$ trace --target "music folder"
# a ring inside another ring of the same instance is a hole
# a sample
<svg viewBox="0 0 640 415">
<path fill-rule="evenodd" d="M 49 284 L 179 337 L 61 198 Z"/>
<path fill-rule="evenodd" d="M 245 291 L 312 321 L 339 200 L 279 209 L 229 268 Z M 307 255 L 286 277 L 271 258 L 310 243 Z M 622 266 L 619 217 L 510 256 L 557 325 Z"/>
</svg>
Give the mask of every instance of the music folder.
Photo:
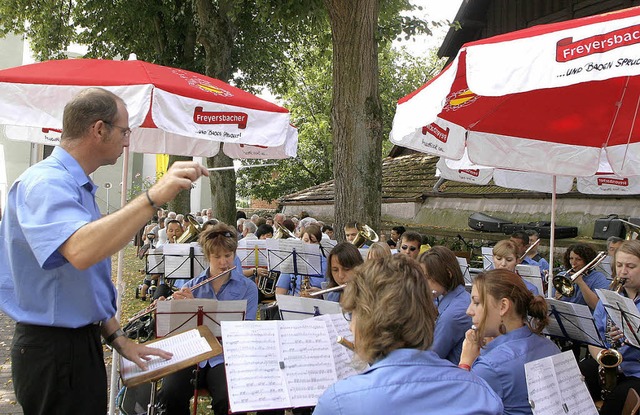
<svg viewBox="0 0 640 415">
<path fill-rule="evenodd" d="M 186 368 L 213 357 L 222 353 L 222 347 L 211 331 L 206 326 L 199 326 L 194 329 L 148 342 L 146 345 L 164 350 L 173 353 L 173 358 L 166 360 L 153 355 L 147 363 L 148 369 L 143 371 L 134 363 L 125 359 L 120 355 L 120 375 L 125 386 L 132 387 L 145 383 L 156 381 L 170 374 Z"/>
<path fill-rule="evenodd" d="M 565 338 L 577 342 L 601 347 L 605 347 L 604 343 L 601 339 L 589 307 L 584 305 L 565 302 L 559 300 L 546 298 L 549 315 L 549 324 L 542 332 L 554 337 Z"/>
<path fill-rule="evenodd" d="M 605 308 L 607 314 L 618 328 L 622 330 L 625 340 L 625 344 L 632 346 L 636 348 L 640 348 L 640 338 L 639 334 L 640 328 L 640 312 L 632 299 L 623 296 L 611 290 L 596 289 L 596 293 Z"/>
</svg>

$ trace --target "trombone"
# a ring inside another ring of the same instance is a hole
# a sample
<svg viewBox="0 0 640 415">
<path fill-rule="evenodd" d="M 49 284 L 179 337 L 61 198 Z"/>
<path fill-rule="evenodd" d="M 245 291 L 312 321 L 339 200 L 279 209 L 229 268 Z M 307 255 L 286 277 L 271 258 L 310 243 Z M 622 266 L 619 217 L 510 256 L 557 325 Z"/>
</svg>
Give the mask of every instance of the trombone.
<svg viewBox="0 0 640 415">
<path fill-rule="evenodd" d="M 534 248 L 540 243 L 540 239 L 538 239 L 532 244 L 528 247 L 521 257 L 518 258 L 518 263 L 522 262 L 527 256 L 530 251 Z"/>
<path fill-rule="evenodd" d="M 571 275 L 568 274 L 573 270 L 569 270 L 562 275 L 558 275 L 553 278 L 553 284 L 556 290 L 566 297 L 570 297 L 574 295 L 575 291 L 575 280 L 585 273 L 588 272 L 595 267 L 607 257 L 607 253 L 603 251 L 600 251 L 595 258 L 579 270 Z"/>
</svg>

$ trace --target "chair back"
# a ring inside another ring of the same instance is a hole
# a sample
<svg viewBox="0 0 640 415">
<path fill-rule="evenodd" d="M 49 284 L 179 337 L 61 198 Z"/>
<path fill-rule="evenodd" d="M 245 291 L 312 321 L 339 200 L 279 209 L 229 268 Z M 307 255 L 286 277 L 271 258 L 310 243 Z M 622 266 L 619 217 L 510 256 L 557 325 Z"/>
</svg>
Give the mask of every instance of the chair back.
<svg viewBox="0 0 640 415">
<path fill-rule="evenodd" d="M 638 414 L 638 410 L 640 409 L 640 397 L 634 388 L 630 388 L 622 411 L 622 415 L 634 415 Z"/>
</svg>

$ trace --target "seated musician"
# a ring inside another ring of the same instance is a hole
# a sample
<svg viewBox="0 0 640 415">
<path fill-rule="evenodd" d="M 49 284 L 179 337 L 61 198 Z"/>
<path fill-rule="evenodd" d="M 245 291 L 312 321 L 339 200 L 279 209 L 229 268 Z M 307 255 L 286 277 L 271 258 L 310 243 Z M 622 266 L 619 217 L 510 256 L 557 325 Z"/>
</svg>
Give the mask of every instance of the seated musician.
<svg viewBox="0 0 640 415">
<path fill-rule="evenodd" d="M 471 302 L 467 311 L 477 330 L 469 329 L 466 334 L 459 366 L 469 370 L 485 380 L 502 399 L 504 406 L 504 414 L 533 414 L 528 400 L 524 363 L 554 355 L 560 352 L 557 346 L 550 340 L 540 334 L 548 323 L 547 306 L 545 299 L 541 296 L 534 296 L 516 273 L 503 269 L 496 269 L 478 275 L 474 281 L 471 296 Z M 484 341 L 487 337 L 494 339 L 489 342 Z"/>
<path fill-rule="evenodd" d="M 172 295 L 175 300 L 198 298 L 209 298 L 222 301 L 227 300 L 247 300 L 245 320 L 256 320 L 258 294 L 256 285 L 249 279 L 245 278 L 239 268 L 227 273 L 205 285 L 198 287 L 192 291 L 191 287 L 210 277 L 215 276 L 233 267 L 236 255 L 237 241 L 236 233 L 232 227 L 222 223 L 218 223 L 210 229 L 202 233 L 198 239 L 205 255 L 209 261 L 210 267 L 197 277 L 190 280 L 178 291 Z M 166 410 L 169 415 L 189 414 L 189 401 L 194 392 L 194 387 L 191 381 L 193 377 L 193 368 L 188 368 L 172 374 L 163 379 L 162 388 L 159 393 L 159 402 Z M 226 378 L 222 354 L 199 364 L 200 368 L 198 374 L 198 388 L 205 387 L 209 390 L 212 398 L 214 411 L 218 414 L 228 414 L 229 406 Z"/>
<path fill-rule="evenodd" d="M 503 407 L 499 398 L 483 381 L 473 374 L 458 368 L 450 362 L 439 358 L 435 352 L 428 350 L 431 346 L 437 312 L 431 296 L 429 287 L 419 264 L 405 255 L 396 255 L 391 257 L 370 260 L 355 269 L 352 278 L 343 293 L 341 301 L 345 316 L 349 320 L 354 339 L 355 351 L 359 358 L 370 364 L 369 368 L 362 373 L 339 381 L 327 389 L 319 399 L 313 415 L 327 415 L 450 414 L 465 415 L 501 414 Z M 462 390 L 469 399 L 461 399 Z"/>
<path fill-rule="evenodd" d="M 527 258 L 531 259 L 537 263 L 540 269 L 542 275 L 545 276 L 545 280 L 549 272 L 549 264 L 547 260 L 538 252 L 538 246 L 533 246 L 540 238 L 538 231 L 534 229 L 529 229 L 524 231 L 529 237 L 529 244 L 531 248 L 527 254 Z"/>
<path fill-rule="evenodd" d="M 516 247 L 517 251 L 517 258 L 520 258 L 520 263 L 527 265 L 534 265 L 539 266 L 539 263 L 532 258 L 525 254 L 533 241 L 530 240 L 529 236 L 526 231 L 514 231 L 510 237 L 510 241 L 514 243 Z"/>
<path fill-rule="evenodd" d="M 623 345 L 617 348 L 623 359 L 619 367 L 621 371 L 617 377 L 617 382 L 612 390 L 605 392 L 604 401 L 600 411 L 602 415 L 618 414 L 622 413 L 622 409 L 629 389 L 633 388 L 640 394 L 640 350 L 628 345 Z M 614 264 L 618 280 L 624 285 L 620 294 L 633 300 L 636 306 L 640 311 L 640 240 L 629 240 L 622 243 L 615 253 L 615 260 Z M 603 386 L 600 382 L 598 374 L 598 364 L 595 359 L 602 349 L 595 346 L 588 346 L 592 358 L 584 359 L 580 364 L 580 368 L 584 376 L 588 389 L 595 401 L 602 399 Z M 622 344 L 624 339 L 623 334 L 609 319 L 603 305 L 599 300 L 594 312 L 594 318 L 601 338 L 605 340 L 607 347 L 611 348 L 614 343 Z"/>
<path fill-rule="evenodd" d="M 364 262 L 359 250 L 352 244 L 348 242 L 343 242 L 336 245 L 331 251 L 327 259 L 328 264 L 326 274 L 326 278 L 328 282 L 327 288 L 331 288 L 345 284 L 349 281 L 353 273 L 353 269 Z M 339 302 L 341 297 L 342 291 L 335 291 L 324 294 L 324 298 L 329 301 Z"/>
<path fill-rule="evenodd" d="M 441 358 L 446 359 L 456 364 L 459 362 L 466 331 L 471 327 L 471 318 L 465 314 L 470 301 L 470 296 L 464 285 L 464 280 L 460 266 L 454 253 L 448 248 L 441 246 L 434 246 L 429 251 L 422 253 L 418 259 L 424 270 L 438 310 L 434 334 L 434 338 L 431 350 L 438 354 Z"/>
<path fill-rule="evenodd" d="M 516 273 L 516 266 L 519 260 L 517 247 L 512 240 L 500 240 L 493 248 L 493 261 L 494 269 L 505 269 L 510 271 Z M 539 295 L 539 291 L 537 287 L 528 281 L 522 279 L 527 288 L 535 295 Z"/>
<path fill-rule="evenodd" d="M 391 249 L 386 242 L 379 241 L 372 244 L 369 248 L 367 254 L 367 260 L 379 258 L 382 258 L 393 255 Z"/>
<path fill-rule="evenodd" d="M 571 303 L 587 305 L 593 311 L 598 303 L 598 298 L 595 290 L 599 288 L 606 289 L 609 287 L 609 282 L 604 274 L 598 271 L 593 268 L 582 273 L 574 282 L 576 286 L 574 294 L 570 297 L 563 296 L 560 292 L 556 292 L 556 298 Z M 564 255 L 564 264 L 568 271 L 568 276 L 582 269 L 597 256 L 595 250 L 588 245 L 583 243 L 578 243 L 568 247 Z"/>
<path fill-rule="evenodd" d="M 284 273 L 279 276 L 277 283 L 276 294 L 300 295 L 300 289 L 305 279 L 302 275 L 284 274 Z M 319 244 L 322 238 L 321 228 L 316 225 L 307 225 L 300 239 L 305 243 L 314 244 Z M 309 280 L 311 287 L 311 292 L 319 290 L 325 280 L 326 259 L 321 256 L 321 269 L 319 274 L 309 276 Z"/>
</svg>

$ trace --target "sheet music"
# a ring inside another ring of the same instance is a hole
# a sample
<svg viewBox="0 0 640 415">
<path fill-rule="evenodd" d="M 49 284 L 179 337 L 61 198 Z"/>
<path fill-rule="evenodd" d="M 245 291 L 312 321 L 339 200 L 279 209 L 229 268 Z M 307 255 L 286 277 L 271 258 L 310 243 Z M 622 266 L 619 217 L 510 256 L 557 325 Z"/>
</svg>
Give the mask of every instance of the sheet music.
<svg viewBox="0 0 640 415">
<path fill-rule="evenodd" d="M 335 366 L 328 329 L 325 321 L 313 320 L 297 321 L 264 321 L 222 322 L 222 334 L 225 352 L 225 366 L 229 391 L 230 407 L 233 412 L 309 406 L 314 406 L 322 393 L 331 385 L 337 381 Z"/>
<path fill-rule="evenodd" d="M 483 267 L 484 271 L 487 271 L 493 268 L 493 248 L 491 247 L 483 247 L 482 246 L 481 251 L 483 262 Z"/>
<path fill-rule="evenodd" d="M 546 298 L 549 315 L 549 324 L 542 332 L 552 336 L 566 338 L 555 315 L 552 311 L 554 307 L 559 314 L 559 317 L 564 329 L 571 340 L 603 347 L 604 345 L 597 330 L 594 320 L 589 307 L 584 305 L 565 302 L 559 300 Z"/>
<path fill-rule="evenodd" d="M 336 375 L 338 379 L 343 379 L 352 375 L 359 373 L 352 365 L 353 360 L 355 353 L 337 342 L 337 337 L 340 336 L 350 339 L 353 337 L 349 328 L 348 323 L 341 314 L 326 314 L 312 318 L 316 320 L 324 321 L 327 327 L 329 333 L 329 337 L 332 342 L 332 348 L 335 364 Z"/>
<path fill-rule="evenodd" d="M 280 356 L 279 349 L 278 321 L 247 321 L 240 323 L 222 322 L 222 336 L 224 340 L 225 360 L 229 398 L 232 410 L 236 412 L 245 412 L 273 408 L 292 408 L 284 377 L 284 372 L 279 367 Z"/>
<path fill-rule="evenodd" d="M 181 278 L 192 278 L 200 274 L 206 267 L 206 263 L 202 249 L 196 242 L 191 244 L 166 244 L 162 245 L 164 254 L 165 272 L 165 277 L 174 279 Z M 194 257 L 190 258 L 190 249 L 194 248 Z"/>
<path fill-rule="evenodd" d="M 164 260 L 163 251 L 160 247 L 159 249 L 149 249 L 146 256 L 146 274 L 160 274 L 164 273 Z"/>
<path fill-rule="evenodd" d="M 545 296 L 545 293 L 543 288 L 542 281 L 541 277 L 540 277 L 521 276 L 522 279 L 530 283 L 536 287 L 540 295 Z"/>
<path fill-rule="evenodd" d="M 182 331 L 191 329 L 197 327 L 197 312 L 201 306 L 204 313 L 202 324 L 208 327 L 217 338 L 221 336 L 220 321 L 240 321 L 244 320 L 246 309 L 246 300 L 241 300 L 221 301 L 210 299 L 196 298 L 198 299 L 188 299 L 169 301 L 158 301 L 156 313 L 156 337 L 163 337 L 170 333 L 174 332 L 178 333 Z"/>
<path fill-rule="evenodd" d="M 156 356 L 151 356 L 151 360 L 147 362 L 148 368 L 145 372 L 134 363 L 125 359 L 121 359 L 120 364 L 120 372 L 123 379 L 127 380 L 147 373 L 188 359 L 197 355 L 211 351 L 211 347 L 203 336 L 202 338 L 196 328 L 177 335 L 166 338 L 153 343 L 154 347 L 173 353 L 173 357 L 169 361 Z"/>
<path fill-rule="evenodd" d="M 324 257 L 328 257 L 332 249 L 336 246 L 338 242 L 335 240 L 328 239 L 322 238 L 320 242 L 320 246 L 322 247 L 321 251 L 324 251 Z"/>
<path fill-rule="evenodd" d="M 241 239 L 238 243 L 238 247 L 236 253 L 240 260 L 243 268 L 267 267 L 268 265 L 268 257 L 266 245 L 266 240 L 251 240 Z M 256 247 L 257 249 L 257 263 L 256 260 Z"/>
<path fill-rule="evenodd" d="M 276 294 L 276 298 L 282 320 L 297 320 L 306 319 L 317 315 L 330 314 L 341 314 L 342 310 L 339 303 L 335 302 L 312 298 Z"/>
<path fill-rule="evenodd" d="M 474 283 L 469 270 L 469 266 L 466 258 L 456 257 L 462 273 L 463 275 L 464 280 L 466 284 L 471 284 Z"/>
<path fill-rule="evenodd" d="M 633 301 L 629 298 L 610 290 L 600 289 L 596 289 L 596 293 L 603 304 L 608 315 L 613 321 L 617 327 L 621 329 L 627 342 L 637 348 L 640 348 L 640 343 L 637 334 L 640 327 L 640 314 L 637 307 Z"/>
<path fill-rule="evenodd" d="M 310 320 L 300 321 L 285 321 L 280 323 L 280 339 L 282 358 L 284 362 L 284 369 L 291 400 L 292 407 L 314 406 L 322 393 L 337 380 L 332 348 L 326 322 Z"/>
<path fill-rule="evenodd" d="M 526 363 L 525 370 L 529 398 L 534 415 L 598 415 L 597 410 L 584 383 L 576 361 L 572 351 L 569 351 L 552 356 Z"/>
<path fill-rule="evenodd" d="M 540 279 L 541 279 L 540 267 L 536 265 L 520 264 L 516 265 L 516 271 L 520 276 L 527 277 L 536 277 Z"/>
<path fill-rule="evenodd" d="M 300 240 L 284 239 L 266 239 L 266 244 L 268 255 L 268 259 L 269 269 L 279 271 L 282 273 L 301 275 L 323 275 L 321 255 L 319 244 L 308 244 Z"/>
</svg>

